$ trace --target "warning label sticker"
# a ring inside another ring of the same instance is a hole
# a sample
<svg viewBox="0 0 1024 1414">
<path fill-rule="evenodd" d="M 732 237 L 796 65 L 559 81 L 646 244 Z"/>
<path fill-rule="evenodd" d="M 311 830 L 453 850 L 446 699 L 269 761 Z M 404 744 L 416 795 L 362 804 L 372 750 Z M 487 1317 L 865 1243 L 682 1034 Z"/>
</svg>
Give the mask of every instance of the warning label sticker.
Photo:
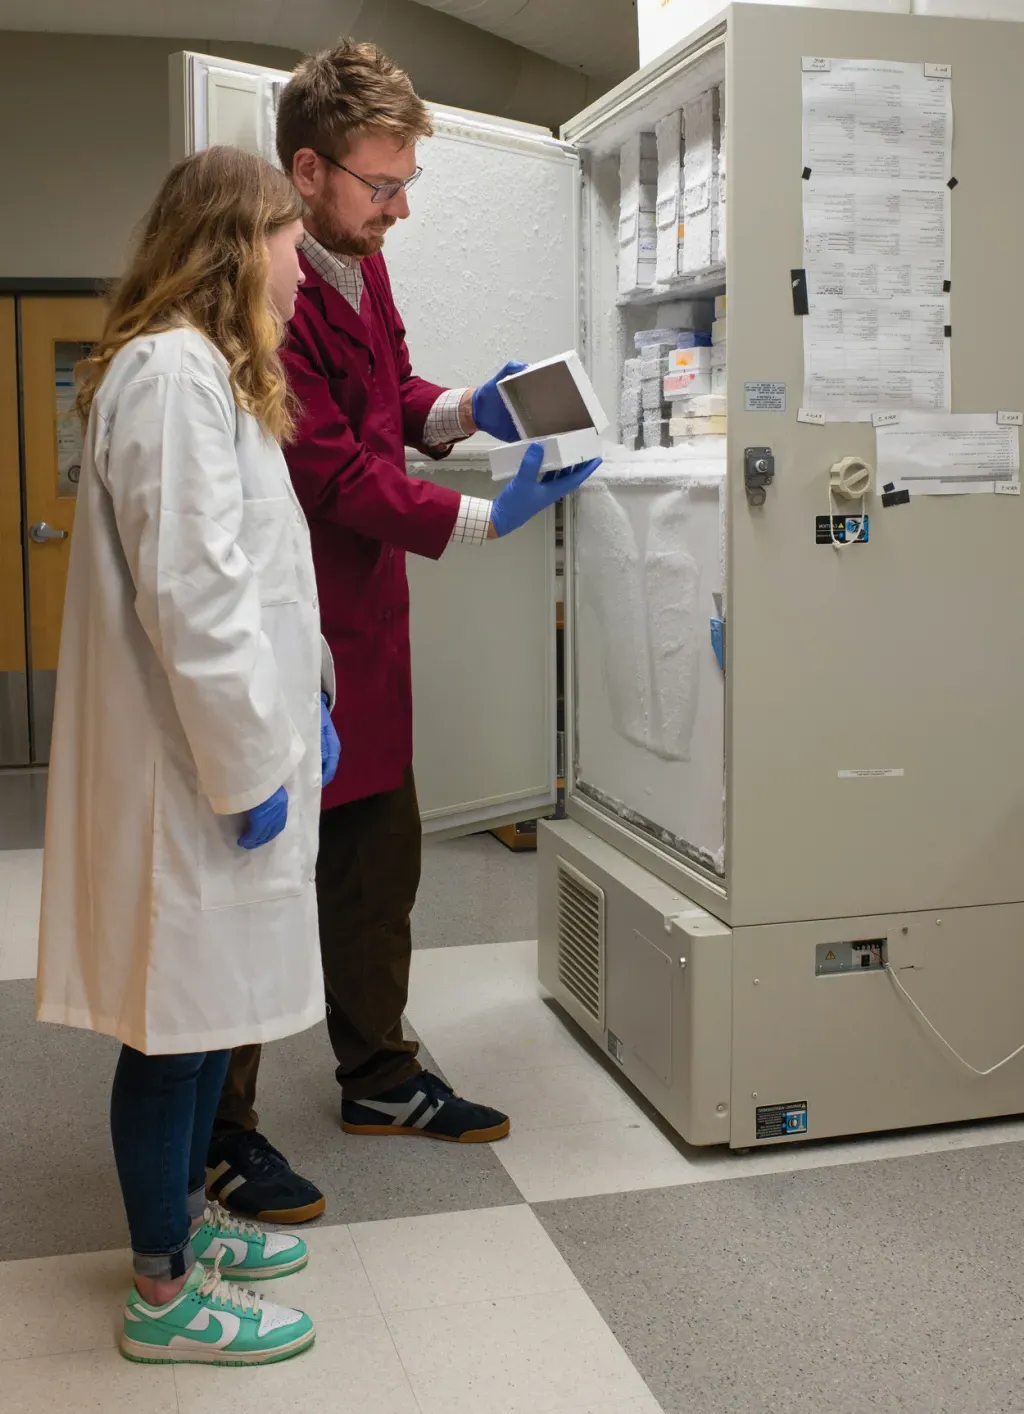
<svg viewBox="0 0 1024 1414">
<path fill-rule="evenodd" d="M 756 1110 L 756 1140 L 776 1139 L 806 1135 L 808 1131 L 808 1109 L 806 1101 L 770 1106 L 758 1106 Z"/>
<path fill-rule="evenodd" d="M 817 545 L 845 544 L 849 543 L 868 544 L 870 535 L 869 516 L 821 515 L 815 517 L 815 539 Z"/>
<path fill-rule="evenodd" d="M 787 387 L 786 383 L 758 381 L 745 383 L 745 411 L 750 412 L 760 411 L 767 412 L 785 412 L 787 404 Z"/>
</svg>

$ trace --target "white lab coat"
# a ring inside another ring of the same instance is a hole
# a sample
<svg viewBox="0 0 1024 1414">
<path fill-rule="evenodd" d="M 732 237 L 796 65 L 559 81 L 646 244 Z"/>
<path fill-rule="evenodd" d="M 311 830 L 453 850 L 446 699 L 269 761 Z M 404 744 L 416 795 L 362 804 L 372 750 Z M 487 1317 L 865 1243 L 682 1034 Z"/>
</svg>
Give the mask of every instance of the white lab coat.
<svg viewBox="0 0 1024 1414">
<path fill-rule="evenodd" d="M 279 447 L 233 402 L 224 357 L 195 329 L 177 329 L 135 339 L 115 357 L 97 394 L 87 432 L 68 576 L 49 775 L 38 980 L 38 1018 L 109 1034 L 147 1054 L 195 1052 L 269 1041 L 310 1027 L 325 1013 L 314 884 L 321 784 L 320 695 L 322 682 L 333 698 L 331 661 L 321 637 L 309 534 Z M 289 791 L 289 822 L 278 839 L 252 852 L 237 845 L 244 813 L 283 786 Z"/>
</svg>

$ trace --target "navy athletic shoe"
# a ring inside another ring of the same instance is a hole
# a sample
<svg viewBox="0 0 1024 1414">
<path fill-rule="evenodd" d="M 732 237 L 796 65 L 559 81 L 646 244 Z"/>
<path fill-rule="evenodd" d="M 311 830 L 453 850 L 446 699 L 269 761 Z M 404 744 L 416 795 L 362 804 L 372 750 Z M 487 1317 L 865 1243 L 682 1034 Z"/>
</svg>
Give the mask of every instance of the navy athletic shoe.
<svg viewBox="0 0 1024 1414">
<path fill-rule="evenodd" d="M 342 1130 L 350 1134 L 385 1136 L 419 1136 L 459 1143 L 485 1143 L 504 1138 L 510 1131 L 510 1119 L 497 1110 L 470 1102 L 458 1096 L 438 1077 L 428 1072 L 422 1072 L 388 1092 L 367 1099 L 342 1101 Z"/>
<path fill-rule="evenodd" d="M 325 1208 L 325 1197 L 312 1183 L 294 1172 L 283 1155 L 255 1130 L 213 1137 L 210 1145 L 207 1162 L 207 1196 L 230 1212 L 251 1220 L 288 1224 L 302 1223 L 321 1216 Z"/>
</svg>

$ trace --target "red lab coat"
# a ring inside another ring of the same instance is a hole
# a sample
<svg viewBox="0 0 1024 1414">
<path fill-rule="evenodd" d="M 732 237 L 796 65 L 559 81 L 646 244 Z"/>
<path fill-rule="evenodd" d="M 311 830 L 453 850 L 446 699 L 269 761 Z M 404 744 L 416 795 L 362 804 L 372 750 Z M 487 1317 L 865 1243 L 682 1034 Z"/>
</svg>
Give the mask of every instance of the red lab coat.
<svg viewBox="0 0 1024 1414">
<path fill-rule="evenodd" d="M 333 716 L 341 743 L 341 759 L 335 780 L 324 792 L 323 809 L 399 787 L 412 758 L 412 705 L 406 551 L 438 559 L 449 543 L 459 509 L 460 494 L 406 474 L 404 448 L 410 446 L 435 459 L 448 453 L 422 444 L 425 418 L 443 389 L 414 376 L 382 254 L 362 260 L 365 289 L 359 314 L 300 257 L 305 276 L 282 354 L 290 385 L 301 407 L 296 439 L 285 451 L 295 490 L 309 520 L 323 631 L 334 655 L 338 697 Z"/>
</svg>

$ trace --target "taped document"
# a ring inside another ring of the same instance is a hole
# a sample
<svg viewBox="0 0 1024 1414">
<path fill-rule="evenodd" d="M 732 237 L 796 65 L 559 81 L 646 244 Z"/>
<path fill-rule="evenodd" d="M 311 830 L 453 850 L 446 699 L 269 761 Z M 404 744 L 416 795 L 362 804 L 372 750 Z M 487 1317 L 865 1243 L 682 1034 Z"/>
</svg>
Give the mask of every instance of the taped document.
<svg viewBox="0 0 1024 1414">
<path fill-rule="evenodd" d="M 804 409 L 822 411 L 829 421 L 867 421 L 875 408 L 946 411 L 951 407 L 949 295 L 953 110 L 951 82 L 926 78 L 924 63 L 831 59 L 827 68 L 805 68 L 802 75 L 804 267 L 807 313 L 803 325 L 805 358 Z"/>
<path fill-rule="evenodd" d="M 950 399 L 950 339 L 946 336 L 947 298 L 942 296 L 930 301 L 881 299 L 849 301 L 813 306 L 803 322 L 805 371 L 802 407 L 823 412 L 829 421 L 869 422 L 877 409 L 900 411 L 904 409 L 946 410 Z"/>
<path fill-rule="evenodd" d="M 931 414 L 911 412 L 901 414 L 898 423 L 877 428 L 877 487 L 880 495 L 886 486 L 895 491 L 907 490 L 912 496 L 991 493 L 1017 496 L 1020 488 L 1020 428 L 1000 426 L 996 414 Z"/>
</svg>

